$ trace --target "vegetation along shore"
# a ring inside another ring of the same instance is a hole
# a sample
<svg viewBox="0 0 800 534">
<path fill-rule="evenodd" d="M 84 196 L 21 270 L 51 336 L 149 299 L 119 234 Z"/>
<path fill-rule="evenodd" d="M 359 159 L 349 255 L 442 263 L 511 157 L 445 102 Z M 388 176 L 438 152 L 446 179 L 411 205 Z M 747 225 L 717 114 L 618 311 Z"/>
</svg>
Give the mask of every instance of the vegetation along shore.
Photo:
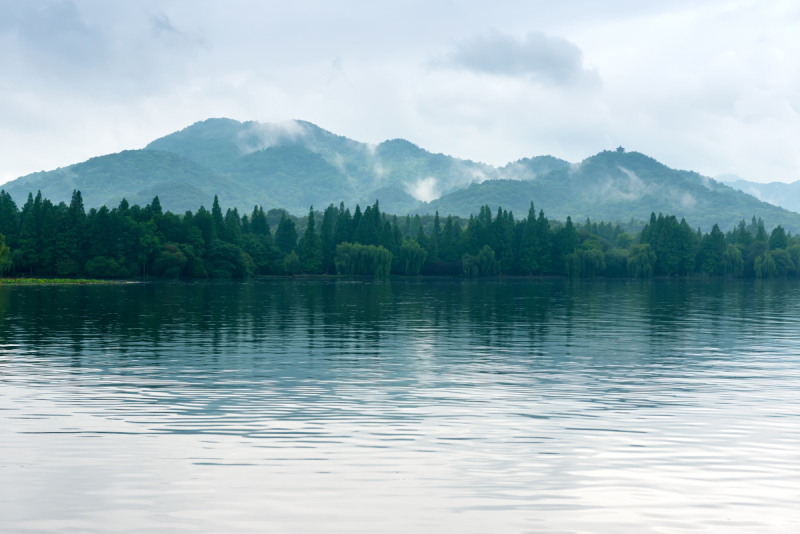
<svg viewBox="0 0 800 534">
<path fill-rule="evenodd" d="M 55 283 L 42 277 L 59 277 L 60 282 L 97 283 L 73 277 L 108 279 L 147 276 L 199 278 L 245 278 L 254 275 L 330 274 L 387 276 L 446 275 L 470 276 L 513 275 L 554 275 L 572 277 L 635 277 L 700 275 L 768 278 L 800 275 L 800 238 L 778 226 L 768 232 L 762 219 L 742 220 L 736 228 L 725 233 L 715 224 L 708 233 L 690 227 L 682 218 L 654 213 L 643 228 L 597 221 L 550 221 L 541 209 L 537 213 L 532 202 L 525 216 L 516 220 L 512 212 L 483 206 L 475 217 L 391 216 L 381 212 L 378 202 L 364 209 L 330 205 L 320 213 L 311 208 L 307 217 L 296 218 L 281 210 L 265 211 L 257 205 L 250 214 L 240 215 L 236 208 L 223 211 L 216 196 L 210 211 L 204 207 L 179 215 L 163 211 L 158 197 L 143 207 L 122 200 L 116 208 L 85 209 L 80 191 L 74 191 L 69 205 L 30 195 L 20 210 L 9 194 L 0 190 L 0 269 L 3 275 L 40 277 L 23 283 Z"/>
</svg>

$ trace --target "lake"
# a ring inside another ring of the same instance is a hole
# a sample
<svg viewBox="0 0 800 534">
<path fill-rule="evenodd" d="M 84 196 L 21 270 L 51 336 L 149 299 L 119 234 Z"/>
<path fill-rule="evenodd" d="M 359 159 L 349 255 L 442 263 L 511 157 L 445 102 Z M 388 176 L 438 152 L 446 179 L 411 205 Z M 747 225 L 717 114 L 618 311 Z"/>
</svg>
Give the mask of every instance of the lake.
<svg viewBox="0 0 800 534">
<path fill-rule="evenodd" d="M 233 282 L 0 287 L 0 532 L 176 532 L 671 533 L 676 532 L 797 533 L 800 526 L 800 282 L 687 279 L 627 280 L 428 279 L 387 281 L 289 278 Z"/>
</svg>

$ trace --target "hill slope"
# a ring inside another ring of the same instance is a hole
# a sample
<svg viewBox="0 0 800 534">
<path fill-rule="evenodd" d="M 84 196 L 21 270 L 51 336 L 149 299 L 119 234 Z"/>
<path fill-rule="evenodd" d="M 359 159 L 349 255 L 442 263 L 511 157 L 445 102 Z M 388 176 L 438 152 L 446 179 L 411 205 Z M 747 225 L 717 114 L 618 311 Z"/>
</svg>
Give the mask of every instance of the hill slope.
<svg viewBox="0 0 800 534">
<path fill-rule="evenodd" d="M 378 198 L 385 213 L 449 213 L 467 216 L 486 204 L 512 210 L 519 217 L 526 215 L 531 199 L 553 219 L 584 218 L 611 220 L 648 219 L 651 211 L 674 214 L 706 230 L 716 221 L 726 230 L 743 218 L 760 216 L 770 225 L 781 224 L 794 232 L 800 231 L 800 216 L 693 172 L 673 170 L 640 153 L 602 152 L 576 165 L 547 155 L 522 159 L 498 168 L 427 151 L 400 138 L 370 145 L 339 136 L 307 122 L 293 121 L 283 124 L 265 124 L 210 118 L 150 143 L 147 148 L 103 156 L 54 171 L 30 174 L 2 186 L 20 203 L 38 190 L 55 202 L 69 201 L 73 188 L 82 190 L 86 207 L 116 206 L 124 196 L 132 203 L 146 204 L 157 194 L 164 208 L 177 212 L 209 205 L 217 193 L 223 206 L 249 211 L 255 203 L 269 208 L 284 208 L 301 216 L 312 205 L 319 210 L 330 203 L 371 204 Z M 763 188 L 756 191 L 764 200 L 769 186 L 781 193 L 796 184 L 754 184 Z M 439 197 L 426 205 L 418 199 Z"/>
<path fill-rule="evenodd" d="M 794 232 L 800 231 L 800 215 L 762 201 L 693 172 L 673 170 L 644 155 L 637 153 L 619 153 L 606 151 L 593 156 L 574 166 L 554 170 L 527 181 L 501 180 L 487 181 L 446 195 L 418 209 L 419 213 L 450 213 L 466 216 L 477 211 L 480 205 L 500 206 L 513 211 L 517 217 L 526 216 L 531 200 L 550 217 L 561 220 L 569 215 L 578 220 L 589 217 L 595 220 L 626 221 L 632 218 L 647 220 L 652 211 L 684 217 L 693 227 L 701 226 L 706 231 L 716 222 L 724 229 L 730 228 L 743 219 L 749 220 L 754 215 L 762 217 L 769 225 L 781 224 Z"/>
<path fill-rule="evenodd" d="M 85 162 L 52 171 L 34 173 L 7 183 L 2 186 L 18 204 L 23 203 L 30 192 L 35 193 L 40 189 L 44 197 L 57 202 L 69 202 L 73 189 L 81 190 L 86 208 L 104 205 L 116 206 L 124 196 L 131 202 L 147 203 L 157 194 L 169 199 L 169 209 L 180 212 L 190 209 L 197 210 L 200 193 L 205 195 L 204 205 L 210 206 L 214 191 L 228 191 L 232 185 L 228 179 L 213 172 L 198 163 L 169 152 L 149 150 L 133 150 L 89 159 Z M 165 194 L 169 192 L 180 192 L 180 195 Z"/>
<path fill-rule="evenodd" d="M 782 207 L 791 211 L 800 212 L 800 181 L 796 181 L 792 183 L 773 182 L 771 183 L 758 183 L 740 179 L 735 181 L 725 182 L 726 185 L 755 197 L 762 201 Z"/>
<path fill-rule="evenodd" d="M 264 180 L 267 185 L 265 206 L 284 207 L 296 212 L 308 210 L 308 205 L 322 206 L 331 201 L 343 201 L 350 203 L 369 198 L 378 190 L 410 192 L 419 181 L 434 179 L 436 191 L 445 192 L 455 190 L 475 181 L 498 177 L 498 170 L 488 165 L 428 152 L 403 139 L 390 140 L 377 145 L 370 145 L 336 135 L 308 122 L 294 121 L 282 124 L 263 124 L 255 122 L 240 122 L 229 119 L 208 119 L 152 142 L 145 148 L 172 152 L 199 163 L 253 191 L 259 190 L 257 182 Z M 311 176 L 321 171 L 319 196 L 316 188 L 310 190 L 306 179 L 279 181 L 276 176 Z M 270 157 L 247 161 L 251 154 L 284 148 Z M 305 150 L 308 158 L 298 157 L 288 147 Z M 328 184 L 336 183 L 336 194 L 332 195 Z M 409 202 L 403 202 L 398 208 L 407 206 Z M 327 164 L 324 171 L 320 159 Z M 303 207 L 300 203 L 311 201 Z"/>
</svg>

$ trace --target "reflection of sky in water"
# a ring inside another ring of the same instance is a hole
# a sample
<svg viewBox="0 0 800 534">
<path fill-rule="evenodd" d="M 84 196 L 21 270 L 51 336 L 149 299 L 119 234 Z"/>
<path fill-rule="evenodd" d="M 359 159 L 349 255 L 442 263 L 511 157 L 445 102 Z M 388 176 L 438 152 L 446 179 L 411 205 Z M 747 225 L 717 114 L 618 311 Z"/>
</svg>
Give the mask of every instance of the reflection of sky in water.
<svg viewBox="0 0 800 534">
<path fill-rule="evenodd" d="M 368 283 L 273 280 L 249 283 L 165 284 L 97 287 L 0 287 L 0 479 L 0 531 L 172 531 L 523 532 L 792 532 L 800 528 L 800 460 L 799 283 L 773 283 L 659 280 L 652 283 L 536 281 L 479 282 L 443 281 Z"/>
</svg>

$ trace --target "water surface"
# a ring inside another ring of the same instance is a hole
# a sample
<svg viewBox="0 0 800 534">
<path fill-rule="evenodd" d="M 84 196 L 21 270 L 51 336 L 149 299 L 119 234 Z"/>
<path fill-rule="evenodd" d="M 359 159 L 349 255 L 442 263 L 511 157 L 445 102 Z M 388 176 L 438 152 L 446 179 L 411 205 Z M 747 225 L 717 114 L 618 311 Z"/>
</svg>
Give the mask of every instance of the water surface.
<svg viewBox="0 0 800 534">
<path fill-rule="evenodd" d="M 105 286 L 0 287 L 0 532 L 419 532 L 652 533 L 687 532 L 796 533 L 800 527 L 800 282 L 681 280 L 629 281 L 497 280 L 473 282 L 459 280 L 371 281 L 276 279 L 237 283 L 158 283 Z"/>
</svg>

